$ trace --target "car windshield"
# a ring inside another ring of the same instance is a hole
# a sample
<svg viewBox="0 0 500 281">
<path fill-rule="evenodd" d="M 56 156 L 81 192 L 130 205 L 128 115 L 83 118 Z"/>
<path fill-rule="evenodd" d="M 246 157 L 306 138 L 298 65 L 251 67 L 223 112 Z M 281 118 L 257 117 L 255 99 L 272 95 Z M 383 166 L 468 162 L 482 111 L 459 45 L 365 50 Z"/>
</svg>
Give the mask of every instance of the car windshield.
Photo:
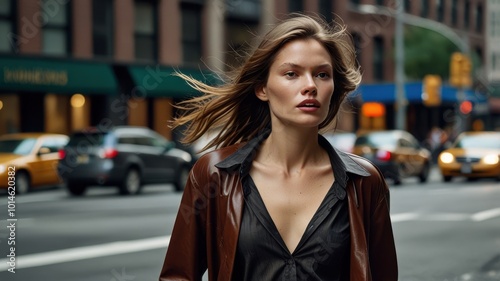
<svg viewBox="0 0 500 281">
<path fill-rule="evenodd" d="M 496 149 L 500 149 L 500 146 L 499 135 L 469 135 L 463 137 L 459 139 L 456 145 L 457 148 L 475 148 Z"/>
<path fill-rule="evenodd" d="M 389 147 L 393 148 L 396 147 L 397 142 L 397 138 L 392 134 L 378 133 L 375 133 L 371 134 L 360 136 L 356 139 L 355 145 L 357 146 L 362 145 L 366 145 L 372 147 Z"/>
<path fill-rule="evenodd" d="M 36 142 L 36 138 L 28 138 L 26 139 L 18 139 L 0 140 L 0 153 L 10 153 L 22 155 L 28 155 L 32 151 L 34 146 Z"/>
</svg>

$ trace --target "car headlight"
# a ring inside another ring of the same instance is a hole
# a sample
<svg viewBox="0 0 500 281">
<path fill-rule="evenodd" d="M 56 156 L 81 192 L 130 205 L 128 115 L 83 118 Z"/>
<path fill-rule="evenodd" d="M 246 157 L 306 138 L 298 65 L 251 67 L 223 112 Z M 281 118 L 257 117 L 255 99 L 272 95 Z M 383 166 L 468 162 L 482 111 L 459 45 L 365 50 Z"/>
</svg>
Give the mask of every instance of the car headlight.
<svg viewBox="0 0 500 281">
<path fill-rule="evenodd" d="M 498 163 L 499 163 L 500 160 L 498 155 L 493 154 L 489 154 L 491 155 L 488 155 L 483 158 L 483 162 L 486 164 L 494 165 Z"/>
<path fill-rule="evenodd" d="M 439 157 L 441 161 L 442 162 L 446 164 L 448 164 L 454 161 L 454 157 L 451 153 L 447 152 L 442 152 L 444 153 L 441 153 Z"/>
<path fill-rule="evenodd" d="M 0 174 L 3 174 L 6 170 L 6 166 L 4 165 L 0 165 Z"/>
</svg>

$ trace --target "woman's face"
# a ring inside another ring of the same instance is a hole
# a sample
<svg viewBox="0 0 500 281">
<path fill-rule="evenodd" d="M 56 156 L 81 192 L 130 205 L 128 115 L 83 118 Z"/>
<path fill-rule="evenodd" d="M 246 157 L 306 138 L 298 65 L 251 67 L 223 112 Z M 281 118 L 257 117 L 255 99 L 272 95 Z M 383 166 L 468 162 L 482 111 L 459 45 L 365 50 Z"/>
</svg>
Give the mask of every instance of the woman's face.
<svg viewBox="0 0 500 281">
<path fill-rule="evenodd" d="M 255 92 L 258 98 L 269 103 L 273 127 L 279 122 L 286 126 L 309 127 L 317 127 L 321 122 L 325 120 L 329 111 L 331 98 L 334 91 L 332 58 L 325 48 L 317 41 L 313 39 L 302 39 L 289 42 L 283 46 L 277 55 L 275 60 L 270 67 L 267 83 Z"/>
</svg>

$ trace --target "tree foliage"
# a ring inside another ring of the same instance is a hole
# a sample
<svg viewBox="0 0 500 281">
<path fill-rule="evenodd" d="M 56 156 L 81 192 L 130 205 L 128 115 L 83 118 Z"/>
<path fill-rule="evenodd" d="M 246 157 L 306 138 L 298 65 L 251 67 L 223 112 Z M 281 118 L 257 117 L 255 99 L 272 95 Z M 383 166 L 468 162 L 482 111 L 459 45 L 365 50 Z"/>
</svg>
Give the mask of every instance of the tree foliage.
<svg viewBox="0 0 500 281">
<path fill-rule="evenodd" d="M 453 52 L 459 51 L 458 47 L 453 44 L 449 39 L 434 31 L 418 27 L 406 26 L 404 42 L 405 46 L 405 73 L 407 78 L 421 80 L 425 75 L 430 74 L 440 75 L 443 79 L 447 79 L 449 76 L 449 71 L 450 59 Z"/>
</svg>

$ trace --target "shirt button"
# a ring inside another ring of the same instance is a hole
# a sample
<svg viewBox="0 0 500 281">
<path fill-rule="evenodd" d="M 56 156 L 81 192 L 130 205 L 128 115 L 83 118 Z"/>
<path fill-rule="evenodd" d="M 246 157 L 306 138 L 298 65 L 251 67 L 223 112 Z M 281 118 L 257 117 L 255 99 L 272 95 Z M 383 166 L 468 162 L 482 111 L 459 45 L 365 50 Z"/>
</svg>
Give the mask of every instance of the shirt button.
<svg viewBox="0 0 500 281">
<path fill-rule="evenodd" d="M 293 265 L 294 264 L 294 260 L 293 259 L 289 259 L 288 261 L 287 259 L 287 264 L 289 265 Z"/>
</svg>

